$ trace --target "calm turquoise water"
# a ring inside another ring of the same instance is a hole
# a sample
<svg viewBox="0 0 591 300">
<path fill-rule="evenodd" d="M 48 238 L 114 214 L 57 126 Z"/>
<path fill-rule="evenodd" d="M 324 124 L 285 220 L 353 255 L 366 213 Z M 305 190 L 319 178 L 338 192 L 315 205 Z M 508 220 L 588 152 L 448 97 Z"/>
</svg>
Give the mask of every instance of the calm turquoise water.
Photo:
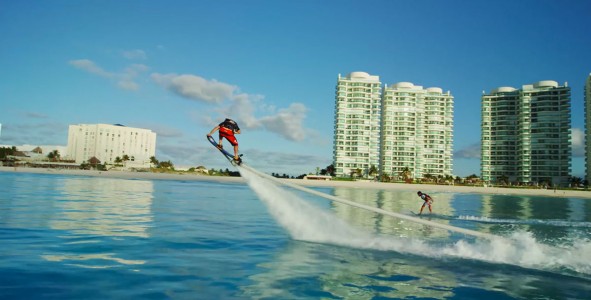
<svg viewBox="0 0 591 300">
<path fill-rule="evenodd" d="M 434 193 L 436 215 L 424 218 L 449 225 L 505 236 L 506 240 L 486 241 L 358 209 L 278 186 L 244 172 L 250 184 L 156 180 L 134 180 L 0 172 L 0 299 L 405 299 L 591 299 L 591 200 L 493 195 Z M 343 188 L 317 188 L 322 192 L 388 210 L 410 214 L 422 205 L 414 191 L 389 191 Z"/>
</svg>

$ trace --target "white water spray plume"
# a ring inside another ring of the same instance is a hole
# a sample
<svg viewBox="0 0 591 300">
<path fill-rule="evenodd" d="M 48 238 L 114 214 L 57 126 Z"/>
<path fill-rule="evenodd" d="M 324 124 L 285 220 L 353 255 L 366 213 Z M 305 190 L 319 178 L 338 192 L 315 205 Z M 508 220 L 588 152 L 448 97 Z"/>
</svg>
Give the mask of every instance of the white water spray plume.
<svg viewBox="0 0 591 300">
<path fill-rule="evenodd" d="M 588 239 L 575 241 L 572 246 L 566 247 L 551 246 L 537 242 L 530 232 L 516 232 L 505 238 L 493 239 L 459 240 L 452 244 L 443 245 L 439 244 L 433 245 L 421 240 L 394 236 L 379 236 L 354 228 L 331 212 L 314 205 L 291 191 L 268 179 L 263 178 L 245 168 L 239 168 L 241 174 L 251 188 L 266 206 L 273 217 L 290 235 L 293 239 L 363 249 L 370 249 L 384 251 L 393 251 L 416 255 L 428 255 L 432 257 L 451 257 L 484 261 L 494 263 L 510 264 L 530 268 L 549 271 L 556 270 L 566 270 L 591 276 L 591 243 Z"/>
</svg>

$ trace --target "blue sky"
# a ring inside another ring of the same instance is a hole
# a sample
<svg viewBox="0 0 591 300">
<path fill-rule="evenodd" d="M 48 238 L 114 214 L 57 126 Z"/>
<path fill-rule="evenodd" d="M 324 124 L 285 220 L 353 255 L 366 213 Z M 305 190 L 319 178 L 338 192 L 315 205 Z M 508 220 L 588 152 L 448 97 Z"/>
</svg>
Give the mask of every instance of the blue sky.
<svg viewBox="0 0 591 300">
<path fill-rule="evenodd" d="M 520 87 L 541 80 L 554 80 L 572 87 L 573 175 L 583 177 L 583 89 L 585 80 L 591 71 L 591 1 L 347 1 L 108 1 L 0 1 L 0 122 L 2 126 L 1 145 L 40 144 L 66 145 L 68 124 L 120 123 L 129 126 L 153 129 L 158 135 L 156 157 L 180 165 L 203 165 L 209 168 L 227 168 L 227 163 L 207 142 L 204 135 L 227 115 L 237 120 L 243 132 L 238 137 L 245 162 L 264 171 L 297 175 L 314 171 L 332 163 L 332 151 L 335 87 L 338 74 L 362 71 L 379 76 L 384 85 L 404 81 L 427 87 L 439 87 L 455 96 L 454 176 L 479 175 L 480 119 L 480 95 L 500 86 Z"/>
</svg>

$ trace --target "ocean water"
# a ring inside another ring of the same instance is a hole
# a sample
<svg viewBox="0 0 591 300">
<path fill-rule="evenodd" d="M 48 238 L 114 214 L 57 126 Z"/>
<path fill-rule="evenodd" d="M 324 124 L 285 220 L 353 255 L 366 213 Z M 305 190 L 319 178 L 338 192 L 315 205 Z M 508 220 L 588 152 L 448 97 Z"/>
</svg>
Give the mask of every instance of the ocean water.
<svg viewBox="0 0 591 300">
<path fill-rule="evenodd" d="M 143 180 L 0 172 L 0 299 L 591 299 L 591 199 L 443 193 L 430 193 L 434 198 L 434 214 L 420 217 L 426 220 L 500 236 L 492 240 L 480 239 L 355 208 L 279 185 L 241 168 L 247 183 L 223 183 L 203 181 Z M 385 210 L 412 215 L 423 204 L 410 185 L 408 192 L 352 188 L 313 188 L 318 191 Z"/>
</svg>

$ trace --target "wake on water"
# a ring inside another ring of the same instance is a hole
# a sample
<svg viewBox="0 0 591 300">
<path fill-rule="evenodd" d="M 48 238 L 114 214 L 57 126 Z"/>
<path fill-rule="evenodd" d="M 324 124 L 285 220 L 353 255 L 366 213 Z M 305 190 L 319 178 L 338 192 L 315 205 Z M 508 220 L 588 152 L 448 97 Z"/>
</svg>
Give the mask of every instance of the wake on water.
<svg viewBox="0 0 591 300">
<path fill-rule="evenodd" d="M 490 262 L 509 264 L 548 271 L 559 270 L 565 270 L 591 276 L 591 241 L 587 239 L 573 242 L 572 246 L 565 248 L 542 244 L 537 242 L 531 233 L 523 231 L 517 232 L 508 237 L 489 240 L 485 239 L 467 240 L 463 239 L 448 245 L 433 245 L 421 240 L 391 236 L 387 237 L 374 235 L 354 228 L 332 213 L 312 204 L 272 181 L 261 177 L 245 168 L 239 167 L 239 171 L 248 184 L 266 206 L 273 217 L 296 240 L 330 244 L 355 248 L 397 252 L 418 255 L 429 253 L 430 258 L 435 256 L 473 259 Z"/>
<path fill-rule="evenodd" d="M 519 225 L 545 225 L 561 227 L 591 227 L 591 222 L 574 222 L 559 220 L 547 220 L 533 219 L 527 220 L 505 219 L 500 219 L 484 217 L 470 216 L 460 216 L 456 218 L 460 220 L 465 220 L 486 223 L 516 224 Z"/>
</svg>

